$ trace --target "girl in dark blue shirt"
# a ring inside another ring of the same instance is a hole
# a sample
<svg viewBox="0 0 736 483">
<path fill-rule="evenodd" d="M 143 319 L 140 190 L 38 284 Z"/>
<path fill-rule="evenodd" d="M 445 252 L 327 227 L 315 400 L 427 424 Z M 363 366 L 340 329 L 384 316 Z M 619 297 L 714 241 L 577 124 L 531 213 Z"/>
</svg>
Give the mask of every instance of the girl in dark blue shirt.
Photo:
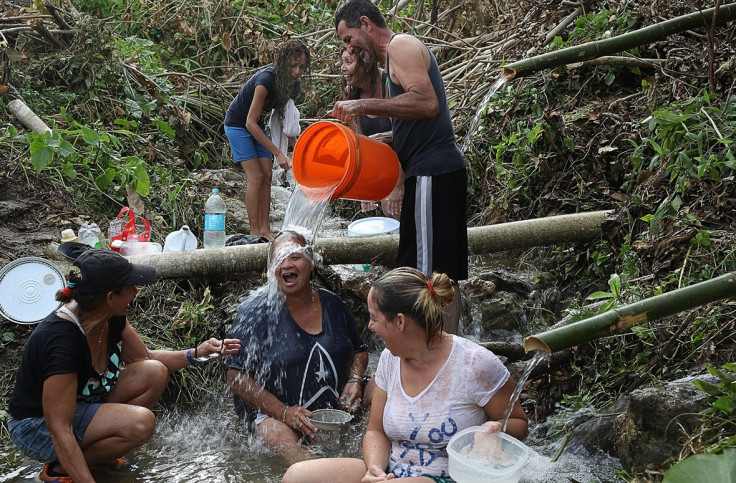
<svg viewBox="0 0 736 483">
<path fill-rule="evenodd" d="M 261 236 L 273 241 L 269 225 L 273 157 L 283 169 L 289 169 L 290 162 L 287 156 L 266 134 L 264 115 L 274 109 L 283 109 L 289 99 L 295 98 L 300 92 L 300 78 L 309 71 L 310 61 L 310 53 L 305 44 L 297 40 L 289 40 L 280 47 L 275 64 L 259 71 L 246 82 L 228 108 L 225 119 L 225 132 L 229 140 L 234 162 L 239 164 L 245 173 L 247 180 L 245 199 L 249 220 L 250 234 Z"/>
</svg>

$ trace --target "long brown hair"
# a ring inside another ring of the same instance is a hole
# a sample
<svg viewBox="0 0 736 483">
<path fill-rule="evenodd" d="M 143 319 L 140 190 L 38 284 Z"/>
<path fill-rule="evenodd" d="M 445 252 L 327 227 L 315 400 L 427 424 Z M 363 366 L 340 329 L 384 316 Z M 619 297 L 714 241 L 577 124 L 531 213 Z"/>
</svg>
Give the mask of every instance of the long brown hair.
<svg viewBox="0 0 736 483">
<path fill-rule="evenodd" d="M 293 39 L 287 41 L 279 48 L 275 64 L 276 94 L 277 106 L 282 109 L 290 97 L 292 90 L 289 84 L 289 70 L 290 62 L 295 58 L 299 58 L 302 54 L 306 56 L 306 69 L 302 77 L 308 80 L 311 74 L 311 55 L 306 45 L 301 41 Z"/>
<path fill-rule="evenodd" d="M 365 61 L 361 56 L 355 55 L 356 65 L 353 75 L 360 69 L 362 68 L 364 73 L 363 75 L 368 78 L 371 89 L 375 86 L 376 81 L 380 82 L 381 72 L 377 62 L 373 61 Z M 345 77 L 341 75 L 342 93 L 343 91 L 344 100 L 350 100 L 359 99 L 364 89 L 357 87 L 351 87 L 349 90 Z M 340 54 L 342 60 L 342 54 L 347 50 L 344 46 Z"/>
</svg>

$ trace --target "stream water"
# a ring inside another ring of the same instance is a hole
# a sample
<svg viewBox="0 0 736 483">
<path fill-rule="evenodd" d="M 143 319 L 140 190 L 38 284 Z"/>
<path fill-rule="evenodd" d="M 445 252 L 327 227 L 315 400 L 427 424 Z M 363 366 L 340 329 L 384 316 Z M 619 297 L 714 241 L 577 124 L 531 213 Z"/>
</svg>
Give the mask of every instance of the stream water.
<svg viewBox="0 0 736 483">
<path fill-rule="evenodd" d="M 99 483 L 168 482 L 229 482 L 278 483 L 287 467 L 283 460 L 274 453 L 263 447 L 259 440 L 251 436 L 239 422 L 232 409 L 232 398 L 225 389 L 193 411 L 166 411 L 159 414 L 156 433 L 148 443 L 130 454 L 140 461 L 139 469 L 125 474 L 94 470 L 93 474 Z M 556 462 L 551 462 L 563 442 L 533 438 L 534 430 L 525 443 L 532 449 L 529 460 L 522 471 L 521 483 L 559 483 L 564 481 L 591 482 L 616 482 L 614 474 L 621 469 L 617 460 L 604 454 L 592 455 L 579 448 L 567 447 Z M 352 425 L 343 449 L 337 453 L 326 454 L 319 446 L 312 449 L 319 456 L 360 456 L 360 445 L 366 418 L 360 418 Z M 41 469 L 41 463 L 24 459 L 13 471 L 0 476 L 0 482 L 15 483 L 37 482 L 37 476 Z M 562 427 L 574 418 L 573 414 L 561 417 L 555 423 Z M 225 384 L 223 364 L 222 387 Z"/>
</svg>

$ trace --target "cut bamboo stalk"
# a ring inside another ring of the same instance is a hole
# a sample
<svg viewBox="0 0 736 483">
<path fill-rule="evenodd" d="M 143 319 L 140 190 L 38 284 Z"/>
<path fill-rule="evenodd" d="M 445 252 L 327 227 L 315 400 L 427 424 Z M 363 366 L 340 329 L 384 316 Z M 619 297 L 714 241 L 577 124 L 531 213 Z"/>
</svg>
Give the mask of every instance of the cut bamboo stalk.
<svg viewBox="0 0 736 483">
<path fill-rule="evenodd" d="M 736 274 L 728 273 L 715 278 L 608 311 L 590 318 L 524 338 L 525 351 L 540 350 L 550 353 L 582 344 L 600 338 L 625 332 L 635 325 L 640 325 L 659 318 L 671 315 L 722 299 L 736 296 Z"/>
<path fill-rule="evenodd" d="M 670 35 L 701 26 L 709 27 L 714 15 L 715 8 L 711 8 L 678 17 L 631 32 L 607 39 L 590 42 L 547 53 L 512 63 L 503 67 L 503 75 L 509 79 L 525 76 L 538 71 L 559 66 L 583 61 L 627 50 L 642 45 L 665 38 Z M 736 18 L 736 2 L 718 7 L 717 22 L 723 23 Z"/>
<path fill-rule="evenodd" d="M 36 133 L 41 134 L 47 132 L 51 132 L 51 129 L 20 99 L 14 99 L 8 103 L 7 107 L 8 111 L 16 117 L 26 127 Z"/>
</svg>

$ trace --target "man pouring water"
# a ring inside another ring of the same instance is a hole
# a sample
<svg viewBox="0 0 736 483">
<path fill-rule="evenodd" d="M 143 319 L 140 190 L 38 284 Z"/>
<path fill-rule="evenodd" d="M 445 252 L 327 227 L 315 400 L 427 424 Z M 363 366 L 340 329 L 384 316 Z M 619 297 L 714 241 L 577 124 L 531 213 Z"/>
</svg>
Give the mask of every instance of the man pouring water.
<svg viewBox="0 0 736 483">
<path fill-rule="evenodd" d="M 440 71 L 434 56 L 420 40 L 408 34 L 396 34 L 389 29 L 379 9 L 369 0 L 349 0 L 335 15 L 336 31 L 348 51 L 368 61 L 377 61 L 384 65 L 389 75 L 389 99 L 373 98 L 338 101 L 330 114 L 346 123 L 365 114 L 392 118 L 393 145 L 405 174 L 397 266 L 411 266 L 427 274 L 437 271 L 448 274 L 455 285 L 455 298 L 446 308 L 445 329 L 453 334 L 457 332 L 461 308 L 458 280 L 467 279 L 468 261 L 466 206 L 467 176 L 463 155 L 456 143 Z"/>
</svg>

